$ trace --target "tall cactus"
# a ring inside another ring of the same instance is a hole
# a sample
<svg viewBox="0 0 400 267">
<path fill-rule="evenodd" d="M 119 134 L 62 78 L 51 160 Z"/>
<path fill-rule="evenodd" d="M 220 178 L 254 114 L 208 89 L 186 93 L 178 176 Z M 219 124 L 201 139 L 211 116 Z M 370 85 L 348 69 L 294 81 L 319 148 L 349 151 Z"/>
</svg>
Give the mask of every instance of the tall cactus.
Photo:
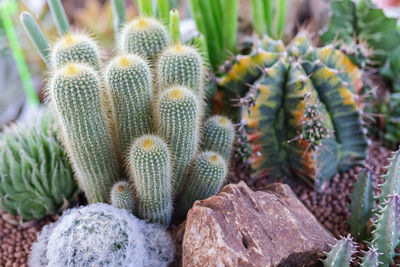
<svg viewBox="0 0 400 267">
<path fill-rule="evenodd" d="M 227 117 L 223 116 L 215 115 L 206 120 L 204 124 L 203 131 L 203 135 L 201 139 L 201 148 L 203 151 L 207 151 L 211 150 L 223 156 L 225 160 L 229 163 L 231 156 L 232 148 L 235 136 L 235 130 L 233 125 L 231 121 Z"/>
<path fill-rule="evenodd" d="M 200 116 L 199 111 L 199 99 L 189 90 L 182 87 L 173 87 L 161 94 L 156 107 L 157 120 L 159 124 L 159 133 L 167 142 L 171 148 L 171 155 L 174 160 L 173 167 L 174 172 L 172 182 L 172 189 L 175 196 L 181 192 L 186 175 L 187 176 L 189 167 L 197 151 L 198 145 Z"/>
<path fill-rule="evenodd" d="M 346 237 L 342 237 L 334 246 L 332 246 L 331 250 L 327 255 L 326 259 L 324 260 L 323 261 L 325 267 L 336 267 L 340 266 L 344 267 L 346 266 L 350 266 L 350 262 L 352 261 L 352 255 L 356 253 L 356 246 L 350 235 Z"/>
<path fill-rule="evenodd" d="M 157 223 L 168 225 L 171 219 L 172 206 L 171 187 L 171 156 L 167 144 L 157 136 L 151 135 L 145 135 L 135 140 L 129 153 L 128 166 L 129 164 L 130 179 L 135 186 L 135 190 L 137 199 L 137 213 L 139 217 Z"/>
<path fill-rule="evenodd" d="M 107 202 L 109 199 L 109 195 L 111 187 L 118 179 L 118 166 L 114 149 L 112 145 L 112 139 L 108 127 L 108 123 L 102 105 L 102 90 L 99 78 L 95 71 L 88 66 L 74 63 L 70 63 L 65 66 L 57 69 L 52 78 L 49 88 L 49 96 L 56 115 L 60 124 L 62 139 L 70 157 L 80 186 L 85 192 L 90 203 L 97 202 Z"/>
<path fill-rule="evenodd" d="M 121 31 L 120 39 L 118 40 L 119 44 L 119 48 L 121 52 L 128 53 L 133 53 L 141 55 L 150 60 L 155 60 L 157 56 L 169 43 L 169 37 L 167 31 L 165 27 L 162 23 L 155 19 L 147 17 L 139 17 L 126 25 Z"/>
<path fill-rule="evenodd" d="M 57 41 L 51 51 L 50 58 L 51 56 L 51 65 L 53 68 L 57 68 L 71 62 L 74 63 L 82 63 L 87 64 L 95 68 L 98 68 L 100 61 L 98 48 L 96 43 L 88 36 L 84 34 L 68 33 Z"/>
<path fill-rule="evenodd" d="M 218 193 L 227 175 L 227 164 L 223 157 L 214 152 L 201 152 L 193 163 L 190 176 L 187 181 L 180 200 L 180 205 L 181 211 L 184 215 L 190 209 L 196 200 L 202 200 Z"/>
<path fill-rule="evenodd" d="M 151 106 L 153 100 L 151 72 L 147 63 L 141 57 L 131 54 L 116 56 L 109 64 L 106 70 L 106 82 L 112 99 L 113 107 L 113 112 L 115 117 L 114 126 L 116 129 L 119 149 L 124 157 L 127 154 L 134 139 L 142 135 L 152 133 L 153 121 Z"/>
</svg>

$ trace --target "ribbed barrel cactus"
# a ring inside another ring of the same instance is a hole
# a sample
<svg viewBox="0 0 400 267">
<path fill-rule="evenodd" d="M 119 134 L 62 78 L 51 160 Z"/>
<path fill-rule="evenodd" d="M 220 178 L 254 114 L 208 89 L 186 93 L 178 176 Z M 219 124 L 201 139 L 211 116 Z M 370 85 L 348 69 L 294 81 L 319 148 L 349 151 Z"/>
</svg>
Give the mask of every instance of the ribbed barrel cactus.
<svg viewBox="0 0 400 267">
<path fill-rule="evenodd" d="M 204 95 L 203 63 L 200 53 L 194 48 L 181 43 L 179 36 L 179 14 L 175 9 L 171 14 L 171 37 L 162 23 L 153 18 L 141 16 L 132 22 L 126 24 L 116 36 L 120 51 L 107 65 L 103 71 L 101 62 L 96 63 L 89 47 L 96 47 L 89 37 L 67 33 L 62 38 L 51 50 L 52 58 L 62 58 L 55 63 L 48 88 L 48 97 L 59 122 L 62 139 L 73 165 L 79 185 L 85 193 L 89 203 L 102 202 L 110 202 L 115 206 L 130 210 L 141 219 L 166 225 L 170 224 L 174 205 L 187 198 L 189 204 L 181 212 L 180 217 L 184 217 L 186 211 L 195 200 L 207 197 L 218 192 L 226 177 L 235 133 L 234 127 L 229 119 L 222 117 L 211 123 L 201 138 L 203 117 Z M 201 160 L 208 153 L 214 153 L 211 161 Z M 130 183 L 122 182 L 128 178 Z M 119 29 L 121 21 L 117 20 Z M 34 28 L 32 24 L 27 30 Z M 81 51 L 87 49 L 87 53 Z"/>
<path fill-rule="evenodd" d="M 331 47 L 314 48 L 304 32 L 299 34 L 286 49 L 282 43 L 266 36 L 256 44 L 256 50 L 249 55 L 239 57 L 226 76 L 221 78 L 219 85 L 226 89 L 227 94 L 243 96 L 242 103 L 248 103 L 241 110 L 241 120 L 246 124 L 253 150 L 251 161 L 256 176 L 273 175 L 293 175 L 302 178 L 311 185 L 320 186 L 322 182 L 330 178 L 338 171 L 344 171 L 356 164 L 362 163 L 366 156 L 367 140 L 364 133 L 361 112 L 357 99 L 357 94 L 361 88 L 360 73 L 355 65 L 339 51 Z M 252 87 L 248 91 L 248 84 Z"/>
<path fill-rule="evenodd" d="M 168 232 L 158 224 L 148 224 L 140 220 L 124 209 L 120 209 L 103 203 L 98 203 L 65 211 L 57 222 L 45 227 L 38 237 L 38 241 L 33 246 L 29 262 L 30 266 L 110 266 L 137 266 L 150 267 L 167 266 L 174 258 L 174 246 Z"/>
<path fill-rule="evenodd" d="M 9 213 L 19 215 L 26 221 L 43 218 L 47 215 L 53 214 L 63 209 L 67 208 L 70 203 L 74 202 L 78 189 L 74 179 L 72 169 L 67 156 L 57 137 L 57 127 L 53 118 L 50 114 L 46 114 L 49 110 L 46 109 L 37 114 L 38 118 L 31 118 L 36 122 L 23 122 L 12 125 L 5 129 L 0 136 L 0 207 L 5 211 Z"/>
</svg>

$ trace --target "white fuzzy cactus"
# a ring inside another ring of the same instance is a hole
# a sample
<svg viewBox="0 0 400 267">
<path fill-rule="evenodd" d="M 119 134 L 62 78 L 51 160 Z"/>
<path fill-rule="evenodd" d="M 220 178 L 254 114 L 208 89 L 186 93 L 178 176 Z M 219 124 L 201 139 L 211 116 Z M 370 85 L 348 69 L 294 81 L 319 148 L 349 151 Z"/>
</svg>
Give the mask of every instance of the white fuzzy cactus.
<svg viewBox="0 0 400 267">
<path fill-rule="evenodd" d="M 66 211 L 57 222 L 45 227 L 39 235 L 37 242 L 33 244 L 29 266 L 50 266 L 54 267 L 61 266 L 142 266 L 146 267 L 167 266 L 174 258 L 174 246 L 169 235 L 162 226 L 155 224 L 149 224 L 140 220 L 124 209 L 119 209 L 106 204 L 99 203 Z"/>
</svg>

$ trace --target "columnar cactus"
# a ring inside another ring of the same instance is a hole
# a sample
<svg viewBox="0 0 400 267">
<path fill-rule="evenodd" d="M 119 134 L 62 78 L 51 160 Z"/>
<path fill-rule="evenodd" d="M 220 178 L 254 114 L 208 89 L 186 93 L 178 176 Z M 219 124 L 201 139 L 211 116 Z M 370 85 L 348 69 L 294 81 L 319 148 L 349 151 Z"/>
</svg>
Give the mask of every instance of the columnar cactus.
<svg viewBox="0 0 400 267">
<path fill-rule="evenodd" d="M 172 182 L 173 195 L 177 195 L 181 192 L 185 178 L 188 174 L 189 167 L 196 154 L 198 147 L 200 115 L 199 112 L 199 99 L 188 89 L 181 87 L 173 87 L 162 93 L 159 98 L 156 109 L 159 125 L 159 135 L 164 138 L 171 147 L 171 155 L 174 160 L 172 167 L 174 171 Z"/>
<path fill-rule="evenodd" d="M 197 95 L 203 92 L 203 73 L 203 64 L 201 56 L 197 51 L 197 50 L 189 46 L 182 45 L 180 42 L 167 48 L 160 56 L 157 69 L 158 77 L 158 85 L 162 91 L 173 86 L 182 86 L 191 90 Z"/>
<path fill-rule="evenodd" d="M 225 160 L 229 163 L 231 156 L 232 148 L 235 136 L 235 132 L 234 127 L 232 123 L 228 118 L 224 116 L 217 115 L 209 118 L 204 124 L 203 131 L 203 135 L 201 141 L 201 150 L 207 151 L 211 150 L 223 156 Z"/>
<path fill-rule="evenodd" d="M 119 180 L 118 164 L 105 112 L 102 106 L 103 105 L 100 79 L 93 68 L 80 64 L 70 63 L 65 66 L 58 69 L 54 74 L 51 81 L 48 94 L 61 128 L 61 132 L 64 144 L 71 159 L 79 184 L 84 191 L 90 203 L 99 202 L 107 202 L 109 199 L 110 190 L 114 183 Z"/>
<path fill-rule="evenodd" d="M 190 175 L 185 185 L 180 201 L 180 208 L 182 209 L 182 213 L 185 214 L 192 206 L 196 200 L 202 200 L 218 193 L 222 186 L 227 174 L 227 164 L 224 158 L 215 152 L 203 152 L 198 155 L 193 164 Z"/>
<path fill-rule="evenodd" d="M 3 210 L 9 213 L 21 216 L 24 221 L 29 221 L 35 219 L 40 219 L 48 215 L 53 214 L 62 209 L 67 207 L 74 199 L 78 191 L 78 189 L 73 176 L 72 169 L 65 152 L 57 138 L 57 129 L 53 116 L 44 114 L 49 109 L 45 109 L 38 114 L 34 114 L 38 117 L 29 119 L 38 121 L 20 123 L 12 125 L 5 129 L 0 138 L 0 205 Z"/>
<path fill-rule="evenodd" d="M 251 163 L 256 177 L 268 175 L 292 175 L 302 178 L 311 185 L 320 185 L 339 171 L 344 171 L 356 164 L 362 163 L 366 155 L 367 141 L 364 132 L 356 95 L 360 88 L 360 72 L 342 53 L 330 47 L 314 48 L 304 33 L 299 33 L 285 51 L 282 42 L 275 41 L 266 36 L 257 44 L 254 52 L 247 56 L 240 56 L 230 70 L 219 82 L 220 87 L 224 88 L 224 93 L 232 97 L 242 96 L 240 103 L 247 103 L 249 107 L 244 107 L 241 112 L 241 120 L 246 124 L 253 149 Z M 252 88 L 248 91 L 248 83 Z"/>
<path fill-rule="evenodd" d="M 137 199 L 137 213 L 139 217 L 150 221 L 168 225 L 171 219 L 172 206 L 171 187 L 171 156 L 167 144 L 157 136 L 149 135 L 144 135 L 134 141 L 130 151 L 128 161 L 130 176 L 134 185 Z"/>
<path fill-rule="evenodd" d="M 147 17 L 140 17 L 128 23 L 121 31 L 121 35 L 118 41 L 120 51 L 126 53 L 131 53 L 138 54 L 143 56 L 149 60 L 155 60 L 158 54 L 160 54 L 166 47 L 169 43 L 169 36 L 165 27 L 162 23 L 157 20 L 153 18 Z"/>
<path fill-rule="evenodd" d="M 115 183 L 111 190 L 110 199 L 112 205 L 118 208 L 123 208 L 133 213 L 135 205 L 134 200 L 134 193 L 132 187 L 130 183 L 126 181 L 120 181 L 116 183 Z"/>
<path fill-rule="evenodd" d="M 124 157 L 129 151 L 129 149 L 134 139 L 142 135 L 152 133 L 153 121 L 151 106 L 153 98 L 151 73 L 148 64 L 139 56 L 132 54 L 116 56 L 109 64 L 106 70 L 106 81 L 112 100 L 115 119 L 113 122 L 117 135 L 119 149 Z"/>
<path fill-rule="evenodd" d="M 103 203 L 99 203 L 66 211 L 57 222 L 45 227 L 38 237 L 38 241 L 33 246 L 29 262 L 31 266 L 139 266 L 150 267 L 167 266 L 173 260 L 174 248 L 171 238 L 164 228 L 155 224 L 148 224 L 140 220 L 124 209 L 120 209 Z"/>
<path fill-rule="evenodd" d="M 88 36 L 84 34 L 68 33 L 57 41 L 51 51 L 50 58 L 51 56 L 51 66 L 54 68 L 60 67 L 66 64 L 71 62 L 76 63 L 84 63 L 89 65 L 95 68 L 98 68 L 100 61 L 98 48 L 96 43 Z"/>
<path fill-rule="evenodd" d="M 71 159 L 77 178 L 90 203 L 111 201 L 115 206 L 131 210 L 141 218 L 148 221 L 168 225 L 171 220 L 173 201 L 179 202 L 178 196 L 183 195 L 192 203 L 199 198 L 205 198 L 219 190 L 225 178 L 234 136 L 234 130 L 231 122 L 227 119 L 221 119 L 207 130 L 203 145 L 204 153 L 222 153 L 207 165 L 198 159 L 205 157 L 198 150 L 200 146 L 204 99 L 203 63 L 200 54 L 195 49 L 180 43 L 179 32 L 179 14 L 175 9 L 171 14 L 171 38 L 162 23 L 150 17 L 140 17 L 127 25 L 116 35 L 120 50 L 118 56 L 112 59 L 104 71 L 100 62 L 91 61 L 89 52 L 89 58 L 82 57 L 79 48 L 87 46 L 72 46 L 90 39 L 85 37 L 73 38 L 73 34 L 67 33 L 59 43 L 66 42 L 74 48 L 64 54 L 64 60 L 54 64 L 54 71 L 49 85 L 48 94 L 61 128 L 60 132 L 68 154 Z M 123 19 L 120 2 L 115 3 L 118 12 L 117 29 Z M 52 55 L 58 55 L 65 45 L 57 44 L 52 50 Z M 183 187 L 190 192 L 194 192 L 195 196 L 182 192 Z M 203 191 L 197 192 L 194 187 L 200 184 Z M 217 172 L 211 163 L 221 168 Z M 130 184 L 126 182 L 118 182 L 126 179 L 130 179 Z M 99 74 L 104 73 L 104 84 Z M 196 174 L 191 175 L 192 164 Z M 170 38 L 175 42 L 168 47 Z M 36 27 L 34 32 L 41 32 Z M 147 5 L 149 1 L 140 2 Z M 33 27 L 25 27 L 28 31 Z M 156 70 L 151 74 L 152 67 Z M 37 38 L 31 38 L 35 43 Z M 208 170 L 216 171 L 210 174 Z"/>
</svg>

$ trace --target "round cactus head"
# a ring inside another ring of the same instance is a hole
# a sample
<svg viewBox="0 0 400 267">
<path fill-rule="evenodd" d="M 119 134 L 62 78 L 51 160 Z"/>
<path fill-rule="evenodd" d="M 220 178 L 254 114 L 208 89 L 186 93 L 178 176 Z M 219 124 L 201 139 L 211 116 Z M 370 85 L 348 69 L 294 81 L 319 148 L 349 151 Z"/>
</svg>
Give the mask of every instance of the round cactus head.
<svg viewBox="0 0 400 267">
<path fill-rule="evenodd" d="M 194 48 L 178 43 L 166 49 L 160 56 L 158 63 L 158 79 L 159 87 L 163 89 L 169 88 L 172 86 L 183 86 L 188 88 L 197 94 L 202 94 L 203 65 L 202 58 L 199 52 Z"/>
<path fill-rule="evenodd" d="M 120 181 L 115 184 L 111 190 L 111 201 L 112 205 L 118 208 L 122 208 L 127 210 L 131 212 L 134 210 L 134 195 L 132 187 L 129 182 L 124 181 Z"/>
<path fill-rule="evenodd" d="M 99 50 L 97 45 L 88 35 L 76 33 L 69 33 L 64 36 L 56 42 L 51 52 L 51 65 L 53 68 L 57 68 L 71 62 L 87 64 L 93 67 L 98 68 L 100 60 L 99 54 Z"/>
<path fill-rule="evenodd" d="M 127 53 L 132 53 L 139 54 L 151 60 L 155 58 L 169 43 L 169 37 L 167 31 L 165 27 L 162 23 L 155 19 L 146 17 L 139 17 L 126 25 L 123 29 L 120 36 L 119 45 L 121 51 Z"/>
<path fill-rule="evenodd" d="M 211 117 L 205 122 L 204 127 L 201 147 L 203 151 L 208 151 L 208 150 L 216 152 L 223 156 L 228 163 L 229 163 L 234 140 L 235 138 L 235 130 L 231 120 L 224 116 L 217 115 Z"/>
<path fill-rule="evenodd" d="M 110 205 L 99 203 L 66 211 L 57 222 L 45 227 L 39 235 L 37 243 L 33 244 L 30 260 L 30 266 L 129 266 L 166 266 L 173 260 L 174 248 L 170 237 L 163 227 L 153 224 L 148 224 L 140 220 L 124 209 L 119 209 Z"/>
</svg>

